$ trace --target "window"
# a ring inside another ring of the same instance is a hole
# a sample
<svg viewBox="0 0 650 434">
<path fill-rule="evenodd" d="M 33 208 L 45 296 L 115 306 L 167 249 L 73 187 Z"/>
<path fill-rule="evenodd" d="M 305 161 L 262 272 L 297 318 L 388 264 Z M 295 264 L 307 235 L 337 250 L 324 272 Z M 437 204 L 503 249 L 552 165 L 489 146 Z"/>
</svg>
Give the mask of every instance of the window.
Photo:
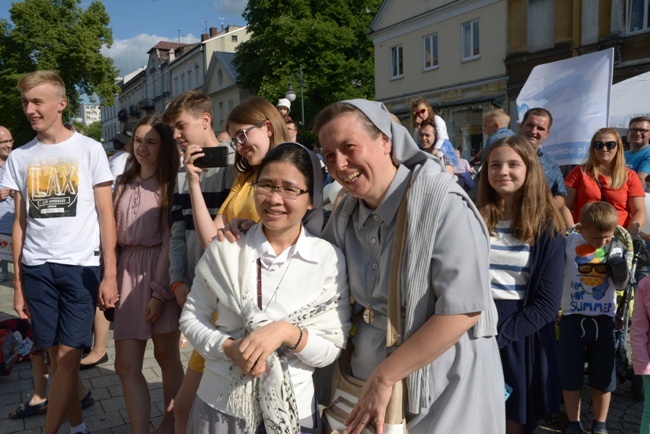
<svg viewBox="0 0 650 434">
<path fill-rule="evenodd" d="M 629 33 L 633 33 L 650 30 L 650 0 L 628 0 L 627 15 L 627 29 Z"/>
<path fill-rule="evenodd" d="M 186 88 L 185 81 L 185 75 L 183 74 L 182 73 L 181 78 L 182 92 L 185 92 Z"/>
<path fill-rule="evenodd" d="M 434 34 L 423 37 L 423 70 L 430 70 L 435 68 L 439 66 L 438 59 L 438 34 Z"/>
<path fill-rule="evenodd" d="M 188 89 L 191 90 L 193 88 L 192 83 L 192 71 L 190 70 L 188 70 Z"/>
<path fill-rule="evenodd" d="M 464 61 L 476 59 L 480 57 L 479 30 L 479 21 L 477 20 L 468 23 L 462 24 L 462 60 Z"/>
<path fill-rule="evenodd" d="M 231 42 L 237 42 L 238 40 L 238 36 L 236 35 L 231 35 Z"/>
<path fill-rule="evenodd" d="M 179 95 L 180 94 L 179 89 L 179 83 L 178 78 L 177 76 L 174 80 L 174 85 L 175 95 Z"/>
<path fill-rule="evenodd" d="M 404 74 L 403 71 L 403 49 L 402 45 L 391 48 L 391 79 L 402 78 Z"/>
</svg>

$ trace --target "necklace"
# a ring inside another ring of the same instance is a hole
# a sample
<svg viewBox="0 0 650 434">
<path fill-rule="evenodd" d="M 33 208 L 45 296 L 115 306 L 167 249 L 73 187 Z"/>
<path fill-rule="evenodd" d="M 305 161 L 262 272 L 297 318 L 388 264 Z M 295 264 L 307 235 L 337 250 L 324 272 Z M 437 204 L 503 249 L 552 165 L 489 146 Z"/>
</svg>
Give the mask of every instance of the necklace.
<svg viewBox="0 0 650 434">
<path fill-rule="evenodd" d="M 257 294 L 258 308 L 265 313 L 269 306 L 276 296 L 277 292 L 285 277 L 290 266 L 293 256 L 290 257 L 284 272 L 281 278 L 271 296 L 269 304 L 267 304 L 266 308 L 262 310 L 262 290 L 261 261 L 259 257 L 257 260 Z"/>
</svg>

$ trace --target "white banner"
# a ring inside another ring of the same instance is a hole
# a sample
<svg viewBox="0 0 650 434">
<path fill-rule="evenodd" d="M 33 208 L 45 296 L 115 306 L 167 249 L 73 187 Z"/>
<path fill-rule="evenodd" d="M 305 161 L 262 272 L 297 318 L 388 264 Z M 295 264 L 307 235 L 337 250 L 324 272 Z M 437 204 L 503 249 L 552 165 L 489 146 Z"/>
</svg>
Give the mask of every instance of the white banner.
<svg viewBox="0 0 650 434">
<path fill-rule="evenodd" d="M 544 107 L 554 116 L 550 134 L 542 146 L 543 151 L 553 156 L 559 165 L 580 164 L 585 161 L 591 137 L 598 129 L 608 126 L 610 99 L 610 93 L 612 82 L 614 48 L 537 66 L 531 72 L 517 99 L 518 118 L 520 123 L 526 111 L 531 108 Z"/>
</svg>

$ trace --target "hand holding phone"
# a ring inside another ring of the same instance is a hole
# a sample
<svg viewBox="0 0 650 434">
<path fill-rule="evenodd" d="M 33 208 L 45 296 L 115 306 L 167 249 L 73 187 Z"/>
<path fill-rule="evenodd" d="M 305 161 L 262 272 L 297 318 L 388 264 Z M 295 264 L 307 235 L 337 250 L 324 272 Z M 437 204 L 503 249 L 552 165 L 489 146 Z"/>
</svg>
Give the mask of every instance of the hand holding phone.
<svg viewBox="0 0 650 434">
<path fill-rule="evenodd" d="M 200 149 L 204 156 L 199 158 L 194 161 L 194 166 L 201 168 L 220 167 L 224 167 L 228 166 L 228 155 L 229 149 L 225 146 L 219 146 L 215 147 L 207 147 Z"/>
</svg>

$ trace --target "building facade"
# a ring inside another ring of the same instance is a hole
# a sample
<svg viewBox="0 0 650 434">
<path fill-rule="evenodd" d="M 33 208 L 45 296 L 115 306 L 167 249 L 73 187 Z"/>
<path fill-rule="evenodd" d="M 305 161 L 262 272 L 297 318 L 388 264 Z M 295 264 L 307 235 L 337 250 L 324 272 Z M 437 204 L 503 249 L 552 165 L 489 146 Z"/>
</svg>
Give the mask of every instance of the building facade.
<svg viewBox="0 0 650 434">
<path fill-rule="evenodd" d="M 170 86 L 172 93 L 172 98 L 188 90 L 202 89 L 206 81 L 206 75 L 209 68 L 213 53 L 217 51 L 222 52 L 234 53 L 236 48 L 240 43 L 248 40 L 250 36 L 247 32 L 247 28 L 239 26 L 228 26 L 219 31 L 216 27 L 209 28 L 209 33 L 205 33 L 201 35 L 201 42 L 191 49 L 186 52 L 182 57 L 176 56 L 169 59 Z"/>
<path fill-rule="evenodd" d="M 650 71 L 650 3 L 646 0 L 607 0 L 572 2 L 557 0 L 509 0 L 508 19 L 508 54 L 505 60 L 506 69 L 509 77 L 508 92 L 511 98 L 516 98 L 533 68 L 538 65 L 610 48 L 614 48 L 615 56 L 613 83 Z"/>
<path fill-rule="evenodd" d="M 397 0 L 385 0 L 381 6 L 371 25 L 371 36 L 375 49 L 375 65 L 376 99 L 385 103 L 388 109 L 400 118 L 406 127 L 412 130 L 411 102 L 416 96 L 424 97 L 446 122 L 450 139 L 454 146 L 463 148 L 463 155 L 468 156 L 479 150 L 483 143 L 482 124 L 482 115 L 495 107 L 507 107 L 509 103 L 507 92 L 507 77 L 504 62 L 506 55 L 508 2 L 504 0 L 432 0 L 409 2 L 408 6 Z"/>
<path fill-rule="evenodd" d="M 213 126 L 215 133 L 219 133 L 225 129 L 225 121 L 233 108 L 246 97 L 250 96 L 250 92 L 243 89 L 239 86 L 237 73 L 233 65 L 234 53 L 215 51 L 212 56 L 204 85 L 202 89 L 204 93 L 208 95 L 212 101 L 214 116 Z"/>
</svg>

